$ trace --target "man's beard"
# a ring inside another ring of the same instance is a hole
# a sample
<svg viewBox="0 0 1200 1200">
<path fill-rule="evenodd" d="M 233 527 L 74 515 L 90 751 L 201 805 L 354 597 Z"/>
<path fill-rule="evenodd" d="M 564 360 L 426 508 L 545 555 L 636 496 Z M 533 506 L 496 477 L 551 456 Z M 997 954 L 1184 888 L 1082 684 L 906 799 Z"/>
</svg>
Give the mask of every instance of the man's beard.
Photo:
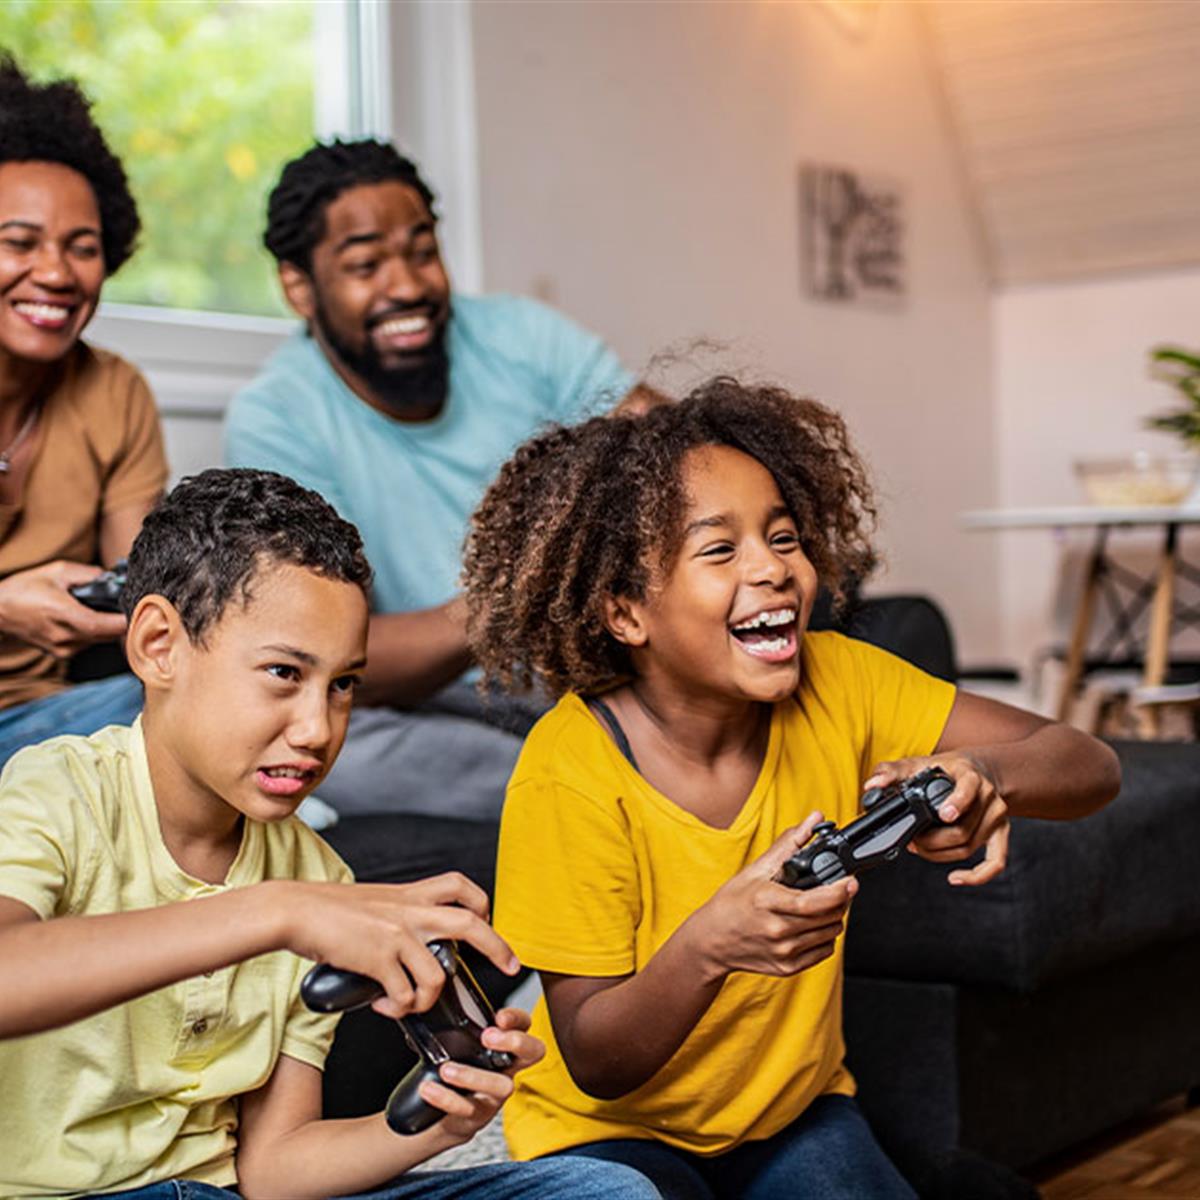
<svg viewBox="0 0 1200 1200">
<path fill-rule="evenodd" d="M 342 363 L 361 378 L 382 403 L 399 417 L 416 416 L 427 418 L 440 412 L 448 395 L 449 361 L 446 345 L 446 321 L 439 326 L 432 341 L 408 362 L 392 367 L 384 365 L 368 331 L 361 351 L 350 345 L 334 329 L 318 295 L 313 318 L 325 342 Z M 398 307 L 387 312 L 381 320 L 414 310 Z M 413 306 L 425 310 L 428 306 Z"/>
</svg>

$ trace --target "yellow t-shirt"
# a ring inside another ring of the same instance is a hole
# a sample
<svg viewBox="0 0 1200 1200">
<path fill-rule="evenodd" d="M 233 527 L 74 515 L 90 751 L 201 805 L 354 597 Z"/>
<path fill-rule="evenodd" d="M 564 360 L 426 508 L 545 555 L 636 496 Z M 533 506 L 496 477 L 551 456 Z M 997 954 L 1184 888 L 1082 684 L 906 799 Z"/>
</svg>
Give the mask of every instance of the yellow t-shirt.
<svg viewBox="0 0 1200 1200">
<path fill-rule="evenodd" d="M 322 1069 L 337 1019 L 311 1013 L 298 998 L 299 982 L 310 963 L 281 950 L 177 983 L 65 1027 L 0 1043 L 0 1197 L 68 1195 L 131 1188 L 179 1176 L 225 1186 L 235 1184 L 236 1097 L 266 1083 L 281 1053 Z M 188 875 L 176 864 L 162 840 L 140 721 L 132 727 L 111 726 L 90 737 L 59 737 L 17 753 L 0 775 L 0 894 L 23 902 L 44 918 L 119 912 L 190 900 L 271 879 L 351 881 L 350 870 L 320 838 L 294 817 L 277 824 L 245 820 L 241 847 L 224 884 L 207 884 Z"/>
<path fill-rule="evenodd" d="M 948 718 L 956 689 L 885 652 L 830 632 L 806 634 L 797 696 L 775 706 L 762 770 L 740 813 L 727 830 L 709 826 L 656 791 L 637 773 L 578 695 L 566 695 L 531 732 L 510 782 L 501 822 L 495 925 L 527 966 L 561 974 L 602 977 L 639 971 L 687 917 L 815 808 L 842 826 L 858 813 L 861 783 L 876 761 L 931 752 Z M 548 1044 L 546 1059 L 517 1076 L 515 1094 L 506 1107 L 505 1130 L 513 1156 L 524 1160 L 581 1143 L 618 1138 L 653 1138 L 702 1156 L 722 1153 L 747 1140 L 766 1139 L 793 1121 L 822 1093 L 853 1094 L 854 1083 L 844 1066 L 841 1026 L 841 940 L 833 957 L 789 980 L 742 972 L 729 976 L 712 1005 L 671 1059 L 643 1086 L 618 1100 L 596 1100 L 575 1087 L 556 1044 L 544 1000 L 535 1009 L 532 1032 Z"/>
</svg>

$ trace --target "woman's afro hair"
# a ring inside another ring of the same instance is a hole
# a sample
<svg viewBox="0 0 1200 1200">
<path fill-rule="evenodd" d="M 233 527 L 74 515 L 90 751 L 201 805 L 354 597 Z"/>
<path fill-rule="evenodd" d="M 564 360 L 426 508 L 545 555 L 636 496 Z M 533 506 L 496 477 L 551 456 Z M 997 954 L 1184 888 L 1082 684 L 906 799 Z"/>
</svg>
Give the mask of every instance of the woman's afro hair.
<svg viewBox="0 0 1200 1200">
<path fill-rule="evenodd" d="M 111 275 L 132 255 L 140 226 L 140 218 L 121 161 L 112 153 L 90 113 L 90 102 L 76 83 L 66 79 L 38 85 L 28 78 L 10 55 L 0 53 L 0 163 L 32 161 L 57 163 L 73 169 L 87 179 L 96 198 L 100 219 L 102 244 L 106 274 Z"/>
<path fill-rule="evenodd" d="M 488 682 L 509 689 L 529 688 L 535 678 L 550 694 L 602 692 L 631 677 L 628 653 L 604 626 L 604 602 L 611 595 L 644 601 L 649 588 L 669 570 L 681 545 L 687 503 L 681 468 L 687 451 L 704 446 L 729 446 L 752 456 L 772 474 L 796 523 L 802 547 L 825 587 L 839 600 L 847 584 L 865 578 L 876 561 L 870 541 L 876 513 L 865 466 L 851 446 L 842 418 L 823 405 L 772 386 L 745 386 L 731 378 L 718 376 L 676 403 L 660 405 L 643 415 L 602 416 L 572 427 L 555 426 L 521 446 L 502 469 L 472 518 L 466 544 L 464 574 L 471 645 Z"/>
</svg>

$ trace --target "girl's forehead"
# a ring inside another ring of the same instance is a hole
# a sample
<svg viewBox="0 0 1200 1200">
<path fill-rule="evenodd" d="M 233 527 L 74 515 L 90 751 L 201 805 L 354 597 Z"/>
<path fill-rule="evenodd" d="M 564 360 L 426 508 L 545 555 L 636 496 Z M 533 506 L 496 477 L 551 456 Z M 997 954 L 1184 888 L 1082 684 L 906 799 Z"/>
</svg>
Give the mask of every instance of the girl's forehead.
<svg viewBox="0 0 1200 1200">
<path fill-rule="evenodd" d="M 725 445 L 702 445 L 691 449 L 684 455 L 680 467 L 680 480 L 689 517 L 702 509 L 734 503 L 780 497 L 779 488 L 772 474 L 759 460 L 739 449 Z"/>
</svg>

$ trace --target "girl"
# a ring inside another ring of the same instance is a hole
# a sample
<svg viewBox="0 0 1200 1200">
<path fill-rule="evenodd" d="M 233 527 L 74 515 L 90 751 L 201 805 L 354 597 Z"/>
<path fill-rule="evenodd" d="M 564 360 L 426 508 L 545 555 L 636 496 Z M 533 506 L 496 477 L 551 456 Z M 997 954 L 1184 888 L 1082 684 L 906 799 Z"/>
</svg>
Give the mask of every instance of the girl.
<svg viewBox="0 0 1200 1200">
<path fill-rule="evenodd" d="M 811 401 L 718 378 L 672 407 L 550 431 L 523 446 L 506 466 L 475 516 L 467 550 L 466 578 L 473 644 L 487 677 L 511 687 L 537 680 L 560 699 L 529 737 L 508 789 L 499 853 L 497 925 L 523 961 L 539 970 L 546 995 L 533 1024 L 550 1049 L 543 1063 L 520 1076 L 506 1126 L 511 1149 L 520 1158 L 565 1152 L 621 1161 L 639 1168 L 668 1198 L 796 1196 L 860 1198 L 913 1195 L 876 1144 L 854 1104 L 840 1028 L 842 930 L 856 880 L 796 892 L 775 881 L 779 868 L 824 818 L 843 825 L 857 814 L 862 790 L 937 763 L 957 781 L 938 828 L 921 838 L 916 851 L 935 862 L 956 862 L 987 846 L 981 863 L 949 873 L 952 885 L 984 884 L 1004 867 L 1009 814 L 1073 818 L 1109 800 L 1120 783 L 1114 754 L 1071 728 L 959 691 L 882 651 L 832 633 L 805 633 L 819 582 L 839 597 L 844 581 L 869 569 L 873 503 L 864 470 L 837 415 Z"/>
</svg>

